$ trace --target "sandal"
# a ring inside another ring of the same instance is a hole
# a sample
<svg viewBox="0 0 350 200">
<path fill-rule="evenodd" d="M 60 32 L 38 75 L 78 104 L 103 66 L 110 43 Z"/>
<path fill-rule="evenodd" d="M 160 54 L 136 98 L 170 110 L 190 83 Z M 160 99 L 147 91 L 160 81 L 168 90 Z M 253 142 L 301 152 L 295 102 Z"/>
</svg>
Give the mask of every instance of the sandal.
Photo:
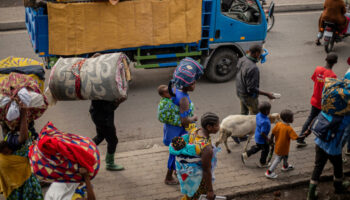
<svg viewBox="0 0 350 200">
<path fill-rule="evenodd" d="M 179 183 L 179 181 L 174 179 L 172 180 L 166 180 L 163 182 L 167 185 L 178 185 Z"/>
</svg>

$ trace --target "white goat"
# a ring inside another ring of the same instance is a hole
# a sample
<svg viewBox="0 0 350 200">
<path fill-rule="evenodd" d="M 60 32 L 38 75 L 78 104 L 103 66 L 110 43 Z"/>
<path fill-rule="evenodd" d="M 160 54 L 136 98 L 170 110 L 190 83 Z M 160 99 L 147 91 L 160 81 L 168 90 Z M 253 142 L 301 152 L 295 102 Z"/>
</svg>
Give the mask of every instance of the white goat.
<svg viewBox="0 0 350 200">
<path fill-rule="evenodd" d="M 225 118 L 222 121 L 220 125 L 219 138 L 217 142 L 216 141 L 216 146 L 217 146 L 223 142 L 225 146 L 228 153 L 232 153 L 228 147 L 227 143 L 227 139 L 231 136 L 240 138 L 244 137 L 248 135 L 248 139 L 246 144 L 244 148 L 244 151 L 246 151 L 251 138 L 254 135 L 256 127 L 256 115 L 230 115 Z M 280 120 L 280 116 L 278 113 L 274 113 L 269 115 L 269 118 L 271 123 L 275 123 Z"/>
</svg>

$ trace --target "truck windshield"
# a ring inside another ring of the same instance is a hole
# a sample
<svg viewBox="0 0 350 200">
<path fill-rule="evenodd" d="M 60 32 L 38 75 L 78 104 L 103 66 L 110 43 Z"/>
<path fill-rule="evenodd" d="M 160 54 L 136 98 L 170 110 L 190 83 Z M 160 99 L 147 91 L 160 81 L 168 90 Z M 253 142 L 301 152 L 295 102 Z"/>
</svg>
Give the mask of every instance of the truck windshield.
<svg viewBox="0 0 350 200">
<path fill-rule="evenodd" d="M 256 1 L 257 0 L 221 0 L 221 8 L 222 14 L 236 20 L 242 21 L 242 22 L 250 24 L 260 24 L 261 20 L 261 15 L 259 7 Z"/>
</svg>

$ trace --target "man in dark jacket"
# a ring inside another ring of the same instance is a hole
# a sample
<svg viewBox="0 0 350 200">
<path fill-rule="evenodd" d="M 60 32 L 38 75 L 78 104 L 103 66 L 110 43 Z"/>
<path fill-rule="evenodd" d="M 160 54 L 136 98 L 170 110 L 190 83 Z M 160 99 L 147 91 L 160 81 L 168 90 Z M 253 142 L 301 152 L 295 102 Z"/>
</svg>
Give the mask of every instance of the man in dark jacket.
<svg viewBox="0 0 350 200">
<path fill-rule="evenodd" d="M 275 99 L 272 93 L 265 92 L 259 89 L 260 75 L 259 69 L 256 64 L 260 59 L 263 50 L 261 45 L 253 45 L 249 50 L 248 54 L 239 59 L 237 66 L 238 66 L 239 71 L 236 77 L 236 84 L 237 96 L 239 97 L 241 104 L 241 115 L 247 115 L 249 114 L 254 115 L 258 113 L 258 99 L 259 95 L 263 95 L 268 97 L 270 99 Z"/>
</svg>

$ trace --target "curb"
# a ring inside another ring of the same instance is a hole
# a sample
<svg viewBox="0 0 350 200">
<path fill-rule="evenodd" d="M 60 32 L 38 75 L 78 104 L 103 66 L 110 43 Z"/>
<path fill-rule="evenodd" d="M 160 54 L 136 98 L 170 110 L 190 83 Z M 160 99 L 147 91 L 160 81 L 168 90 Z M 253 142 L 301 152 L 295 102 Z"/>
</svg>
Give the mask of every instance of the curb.
<svg viewBox="0 0 350 200">
<path fill-rule="evenodd" d="M 311 4 L 296 4 L 280 5 L 276 5 L 275 10 L 275 12 L 279 13 L 282 12 L 291 12 L 306 11 L 310 11 L 323 10 L 323 3 L 313 3 Z"/>
<path fill-rule="evenodd" d="M 323 8 L 323 3 L 315 3 L 311 4 L 296 4 L 280 5 L 276 5 L 275 10 L 276 13 L 289 12 L 305 11 L 309 11 L 322 10 Z M 25 21 L 17 20 L 16 21 L 12 21 L 0 22 L 0 31 L 7 31 L 18 30 L 22 30 L 26 29 Z"/>
<path fill-rule="evenodd" d="M 26 29 L 26 26 L 25 21 L 9 21 L 7 22 L 0 22 L 0 31 L 7 31 L 18 30 L 22 30 Z"/>
<path fill-rule="evenodd" d="M 261 189 L 249 190 L 245 190 L 247 191 L 240 192 L 230 195 L 226 195 L 227 199 L 233 199 L 236 197 L 243 197 L 253 193 L 258 195 L 267 193 L 272 192 L 277 190 L 281 190 L 288 189 L 295 187 L 308 185 L 310 181 L 310 178 L 296 180 L 289 182 L 291 183 L 282 184 L 274 186 L 267 188 L 262 187 Z M 332 172 L 321 176 L 320 178 L 320 182 L 332 181 L 333 179 L 333 174 Z M 343 171 L 344 176 L 350 176 L 350 170 L 348 169 Z"/>
</svg>

